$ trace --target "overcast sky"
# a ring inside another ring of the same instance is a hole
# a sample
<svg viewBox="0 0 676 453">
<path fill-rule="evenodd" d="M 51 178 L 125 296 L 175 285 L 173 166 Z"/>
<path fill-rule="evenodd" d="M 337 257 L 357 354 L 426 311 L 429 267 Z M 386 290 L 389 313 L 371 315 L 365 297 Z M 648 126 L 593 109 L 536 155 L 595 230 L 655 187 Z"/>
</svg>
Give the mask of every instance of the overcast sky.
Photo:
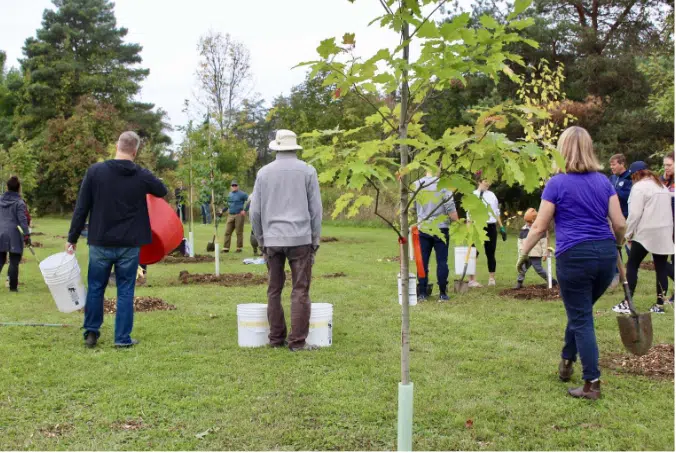
<svg viewBox="0 0 676 453">
<path fill-rule="evenodd" d="M 292 86 L 299 84 L 304 78 L 305 68 L 292 69 L 297 63 L 315 58 L 317 46 L 322 39 L 341 36 L 346 32 L 356 33 L 357 53 L 370 56 L 378 49 L 398 44 L 397 36 L 373 26 L 367 27 L 370 20 L 382 14 L 382 8 L 377 0 L 358 0 L 353 4 L 345 0 L 116 0 L 115 12 L 118 24 L 129 29 L 127 41 L 142 44 L 143 66 L 150 69 L 150 74 L 144 83 L 140 98 L 166 110 L 173 125 L 185 124 L 188 118 L 182 112 L 184 99 L 193 99 L 196 88 L 195 74 L 198 58 L 196 47 L 199 37 L 210 29 L 230 35 L 247 46 L 251 53 L 253 80 L 253 91 L 259 93 L 269 104 L 275 96 L 289 93 Z M 44 8 L 54 8 L 50 0 L 0 0 L 0 49 L 7 53 L 9 66 L 18 66 L 24 41 L 40 27 Z M 171 135 L 176 143 L 180 134 L 174 131 Z"/>
</svg>

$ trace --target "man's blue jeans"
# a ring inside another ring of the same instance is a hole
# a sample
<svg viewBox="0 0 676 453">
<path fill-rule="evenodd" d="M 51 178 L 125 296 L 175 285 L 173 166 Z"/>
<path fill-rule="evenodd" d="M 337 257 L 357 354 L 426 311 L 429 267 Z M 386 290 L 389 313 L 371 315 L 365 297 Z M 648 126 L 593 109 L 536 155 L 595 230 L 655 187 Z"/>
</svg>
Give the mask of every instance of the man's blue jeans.
<svg viewBox="0 0 676 453">
<path fill-rule="evenodd" d="M 441 294 L 446 294 L 449 274 L 448 262 L 449 242 L 449 229 L 445 228 L 441 228 L 444 239 L 421 232 L 419 236 L 420 240 L 421 252 L 424 265 L 425 274 L 425 278 L 418 278 L 418 296 L 427 295 L 429 267 L 429 263 L 431 256 L 432 250 L 434 250 L 437 264 L 437 281 L 439 288 Z"/>
<path fill-rule="evenodd" d="M 600 372 L 598 366 L 598 348 L 594 329 L 593 306 L 610 285 L 614 277 L 617 253 L 615 242 L 610 240 L 583 242 L 566 251 L 557 257 L 557 275 L 561 293 L 568 320 L 565 332 L 564 345 L 561 355 L 562 359 L 575 361 L 578 353 L 582 363 L 583 379 L 591 381 L 600 377 Z"/>
<path fill-rule="evenodd" d="M 117 308 L 115 326 L 115 345 L 127 345 L 132 343 L 130 335 L 133 327 L 133 302 L 139 259 L 140 248 L 89 246 L 88 289 L 85 308 L 84 321 L 85 336 L 90 332 L 94 332 L 98 338 L 100 334 L 100 328 L 103 323 L 104 315 L 104 293 L 114 265 L 115 269 L 117 292 Z"/>
<path fill-rule="evenodd" d="M 201 212 L 203 223 L 204 224 L 210 224 L 211 222 L 211 216 L 210 205 L 208 204 L 202 204 L 201 207 Z"/>
</svg>

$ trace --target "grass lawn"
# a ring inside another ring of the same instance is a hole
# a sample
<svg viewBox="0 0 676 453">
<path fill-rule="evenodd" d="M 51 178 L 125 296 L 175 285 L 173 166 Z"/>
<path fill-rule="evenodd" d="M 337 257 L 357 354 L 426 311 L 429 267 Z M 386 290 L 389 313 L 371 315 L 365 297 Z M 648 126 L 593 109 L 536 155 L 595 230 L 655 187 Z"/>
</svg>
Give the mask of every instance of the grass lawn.
<svg viewBox="0 0 676 453">
<path fill-rule="evenodd" d="M 236 304 L 266 301 L 266 286 L 239 288 L 179 285 L 178 271 L 213 272 L 213 264 L 160 264 L 149 267 L 149 287 L 138 288 L 137 295 L 159 296 L 178 310 L 136 314 L 133 336 L 142 342 L 130 350 L 113 349 L 113 317 L 107 315 L 98 348 L 85 350 L 81 333 L 82 313 L 59 314 L 30 254 L 21 270 L 19 295 L 6 293 L 3 270 L 0 291 L 0 322 L 21 321 L 73 324 L 72 328 L 26 327 L 0 327 L 0 450 L 396 450 L 397 390 L 400 374 L 400 315 L 396 287 L 398 263 L 377 260 L 399 254 L 397 242 L 389 230 L 326 226 L 323 233 L 341 240 L 321 246 L 314 275 L 344 271 L 346 278 L 314 279 L 312 300 L 334 304 L 333 345 L 318 352 L 293 354 L 287 350 L 240 349 L 237 344 Z M 434 301 L 412 307 L 412 380 L 415 386 L 413 447 L 418 450 L 674 450 L 674 382 L 603 370 L 603 398 L 595 403 L 566 397 L 567 384 L 558 381 L 556 371 L 566 318 L 561 302 L 519 301 L 497 295 L 500 290 L 515 284 L 516 240 L 513 233 L 507 242 L 498 244 L 498 288 L 477 290 L 442 305 Z M 616 321 L 609 309 L 622 298 L 620 289 L 603 297 L 596 306 L 596 324 L 601 356 L 622 352 Z M 69 222 L 61 219 L 37 219 L 35 230 L 46 234 L 33 239 L 47 244 L 36 251 L 43 258 L 62 249 Z M 669 305 L 667 315 L 653 315 L 655 343 L 674 343 L 674 311 Z M 265 272 L 264 266 L 244 266 L 240 259 L 251 256 L 246 226 L 246 254 L 222 256 L 221 272 Z M 654 274 L 641 270 L 637 304 L 643 312 L 654 302 Z M 197 252 L 203 254 L 212 229 L 198 224 L 196 236 Z M 81 268 L 86 269 L 87 248 L 81 240 L 78 257 Z M 485 261 L 480 262 L 479 280 L 486 283 Z M 580 366 L 576 365 L 574 384 L 581 383 Z M 541 283 L 530 270 L 526 283 Z M 288 311 L 289 290 L 283 294 Z"/>
</svg>

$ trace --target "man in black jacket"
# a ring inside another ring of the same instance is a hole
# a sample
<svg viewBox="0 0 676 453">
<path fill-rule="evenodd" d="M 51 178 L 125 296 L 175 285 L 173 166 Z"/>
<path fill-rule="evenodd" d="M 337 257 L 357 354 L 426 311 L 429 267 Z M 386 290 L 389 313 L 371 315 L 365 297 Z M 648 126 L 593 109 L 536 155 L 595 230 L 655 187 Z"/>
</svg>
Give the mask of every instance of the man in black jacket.
<svg viewBox="0 0 676 453">
<path fill-rule="evenodd" d="M 80 235 L 89 216 L 88 240 L 89 248 L 88 289 L 84 318 L 85 343 L 89 348 L 96 345 L 103 320 L 103 310 L 104 294 L 111 271 L 114 265 L 117 281 L 117 309 L 115 327 L 115 347 L 129 347 L 139 343 L 130 336 L 133 325 L 133 300 L 139 259 L 140 247 L 151 242 L 151 232 L 146 199 L 147 193 L 162 198 L 168 193 L 165 185 L 148 170 L 140 167 L 134 163 L 140 143 L 140 138 L 135 132 L 127 131 L 119 136 L 115 159 L 95 164 L 88 169 L 81 186 L 65 249 L 70 253 L 74 253 Z"/>
</svg>

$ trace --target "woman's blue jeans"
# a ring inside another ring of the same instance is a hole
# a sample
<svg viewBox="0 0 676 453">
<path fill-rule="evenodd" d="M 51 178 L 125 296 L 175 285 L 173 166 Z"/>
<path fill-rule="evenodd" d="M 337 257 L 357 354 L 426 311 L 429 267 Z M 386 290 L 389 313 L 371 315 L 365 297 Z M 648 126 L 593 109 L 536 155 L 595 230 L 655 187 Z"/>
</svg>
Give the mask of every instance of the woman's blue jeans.
<svg viewBox="0 0 676 453">
<path fill-rule="evenodd" d="M 88 287 L 84 317 L 84 331 L 85 338 L 88 332 L 94 332 L 98 338 L 104 317 L 104 294 L 113 266 L 115 266 L 115 271 L 117 291 L 117 307 L 115 325 L 115 345 L 127 345 L 132 343 L 130 335 L 133 327 L 133 303 L 137 273 L 138 272 L 140 247 L 111 247 L 89 246 Z"/>
<path fill-rule="evenodd" d="M 610 285 L 615 275 L 615 268 L 617 260 L 617 249 L 614 241 L 610 240 L 583 242 L 566 251 L 557 257 L 557 277 L 568 320 L 565 332 L 564 345 L 561 355 L 562 359 L 575 361 L 579 353 L 582 364 L 583 379 L 591 381 L 600 377 L 600 371 L 598 367 L 598 348 L 594 329 L 593 306 Z"/>
</svg>

